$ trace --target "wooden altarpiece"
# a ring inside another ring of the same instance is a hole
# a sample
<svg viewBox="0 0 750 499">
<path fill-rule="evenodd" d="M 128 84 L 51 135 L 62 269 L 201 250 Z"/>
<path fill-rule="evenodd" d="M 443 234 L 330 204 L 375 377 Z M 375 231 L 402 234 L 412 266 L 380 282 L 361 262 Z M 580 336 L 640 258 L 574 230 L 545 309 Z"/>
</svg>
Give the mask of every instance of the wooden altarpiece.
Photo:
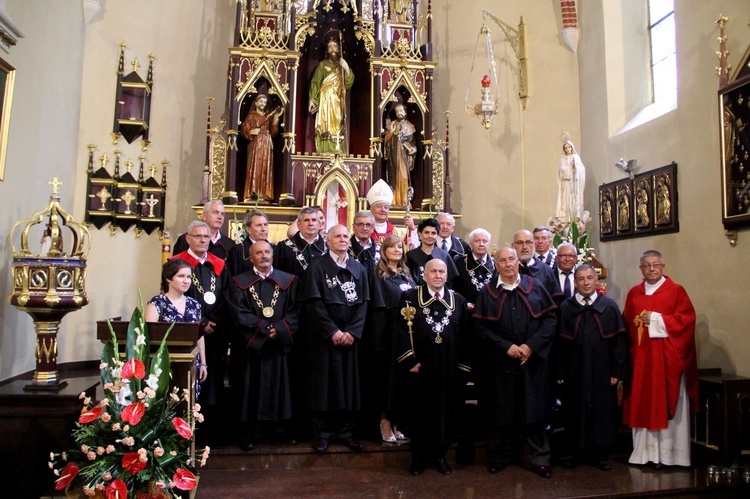
<svg viewBox="0 0 750 499">
<path fill-rule="evenodd" d="M 321 205 L 326 213 L 328 227 L 338 222 L 350 225 L 356 212 L 367 208 L 366 194 L 374 182 L 386 176 L 383 141 L 386 127 L 395 117 L 395 105 L 403 104 L 416 131 L 416 152 L 410 178 L 414 193 L 411 206 L 424 212 L 451 211 L 447 141 L 439 140 L 433 126 L 432 86 L 435 64 L 431 59 L 431 0 L 244 0 L 237 3 L 234 46 L 229 49 L 228 83 L 225 110 L 218 126 L 212 127 L 209 108 L 206 163 L 204 170 L 202 204 L 211 199 L 223 199 L 229 213 L 240 219 L 241 214 L 257 205 L 268 214 L 272 224 L 291 220 L 302 205 Z M 346 95 L 345 132 L 334 154 L 317 152 L 315 140 L 315 116 L 309 109 L 311 78 L 319 63 L 325 59 L 324 41 L 337 36 L 345 59 L 354 75 L 354 83 Z M 279 132 L 273 139 L 273 200 L 252 200 L 245 188 L 248 143 L 239 130 L 259 94 L 268 95 L 268 112 L 283 107 Z M 391 207 L 392 222 L 398 223 L 408 207 L 404 205 Z"/>
</svg>

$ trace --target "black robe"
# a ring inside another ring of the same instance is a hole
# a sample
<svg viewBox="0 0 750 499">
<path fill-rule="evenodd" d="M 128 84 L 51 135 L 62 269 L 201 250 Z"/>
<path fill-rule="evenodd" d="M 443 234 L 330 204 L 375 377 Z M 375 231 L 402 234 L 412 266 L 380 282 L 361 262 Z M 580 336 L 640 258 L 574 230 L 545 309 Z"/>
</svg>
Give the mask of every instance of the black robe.
<svg viewBox="0 0 750 499">
<path fill-rule="evenodd" d="M 541 284 L 558 305 L 564 298 L 556 273 L 548 266 L 533 258 L 533 264 L 528 266 L 519 262 L 519 273 L 533 277 L 535 281 Z"/>
<path fill-rule="evenodd" d="M 395 367 L 394 342 L 397 332 L 395 326 L 401 318 L 400 303 L 403 293 L 416 287 L 413 279 L 409 279 L 403 274 L 391 274 L 382 278 L 375 269 L 369 276 L 370 301 L 366 326 L 366 337 L 362 344 L 363 376 L 363 388 L 366 405 L 371 407 L 374 411 L 395 410 L 400 406 L 397 390 Z"/>
<path fill-rule="evenodd" d="M 325 253 L 327 248 L 322 237 L 319 234 L 312 243 L 308 243 L 298 232 L 293 237 L 282 241 L 275 247 L 273 267 L 301 278 L 305 271 L 309 266 L 313 260 L 319 257 Z"/>
<path fill-rule="evenodd" d="M 231 358 L 234 390 L 241 422 L 260 420 L 269 421 L 281 421 L 292 419 L 291 387 L 288 354 L 293 345 L 299 322 L 296 300 L 298 279 L 291 274 L 276 269 L 264 280 L 252 270 L 233 277 L 228 296 L 229 309 L 235 322 L 232 340 L 233 350 Z M 269 319 L 262 314 L 263 310 L 251 293 L 250 288 L 254 289 L 264 307 L 269 307 L 273 303 L 273 314 Z M 269 331 L 272 326 L 278 335 L 274 340 L 269 339 Z M 278 287 L 278 293 L 274 303 L 274 295 Z"/>
<path fill-rule="evenodd" d="M 626 360 L 627 338 L 621 313 L 616 303 L 606 296 L 599 294 L 593 304 L 584 308 L 574 297 L 564 301 L 560 306 L 560 325 L 556 348 L 559 358 L 556 378 L 564 381 L 561 390 L 566 439 L 576 449 L 583 449 L 614 445 L 619 419 L 619 409 L 617 405 L 617 387 L 610 384 L 611 377 L 621 380 L 626 376 Z"/>
<path fill-rule="evenodd" d="M 427 461 L 444 457 L 454 434 L 453 421 L 459 402 L 461 387 L 471 369 L 464 360 L 465 354 L 464 342 L 469 318 L 465 300 L 457 293 L 445 288 L 446 295 L 436 302 L 425 285 L 402 294 L 399 311 L 408 305 L 415 308 L 411 335 L 406 319 L 402 317 L 397 321 L 398 333 L 396 348 L 399 378 L 406 395 L 402 412 L 405 420 L 405 431 L 412 439 L 412 455 Z M 421 368 L 418 374 L 409 371 L 419 363 Z M 436 330 L 441 326 L 439 342 Z M 450 310 L 447 323 L 442 322 Z M 427 322 L 426 317 L 433 321 L 432 325 Z"/>
<path fill-rule="evenodd" d="M 458 274 L 455 264 L 448 253 L 436 246 L 433 249 L 432 253 L 428 255 L 420 248 L 416 248 L 407 252 L 407 264 L 414 279 L 418 285 L 425 285 L 423 277 L 425 268 L 427 262 L 435 258 L 439 259 L 445 262 L 447 267 L 447 273 L 446 286 L 452 289 L 452 281 Z"/>
<path fill-rule="evenodd" d="M 509 291 L 498 285 L 497 278 L 488 283 L 477 297 L 473 314 L 473 329 L 480 347 L 480 375 L 483 407 L 492 426 L 507 426 L 520 423 L 540 423 L 548 417 L 551 404 L 549 357 L 556 330 L 557 317 L 555 304 L 545 289 L 533 278 L 522 275 L 520 283 L 514 290 Z M 520 360 L 509 357 L 506 352 L 513 344 L 518 345 L 527 344 L 533 352 L 525 364 L 521 365 Z"/>
<path fill-rule="evenodd" d="M 372 243 L 368 248 L 364 248 L 359 242 L 355 236 L 351 236 L 351 244 L 349 250 L 349 255 L 355 258 L 358 262 L 364 266 L 368 275 L 371 273 L 377 264 L 380 258 L 379 249 L 380 244 Z"/>
<path fill-rule="evenodd" d="M 484 265 L 478 264 L 470 251 L 468 254 L 456 257 L 454 261 L 459 275 L 453 280 L 453 289 L 458 292 L 466 299 L 468 303 L 475 303 L 478 294 L 488 281 L 490 281 L 495 274 L 495 269 L 493 259 L 489 254 L 485 256 L 485 261 Z"/>
<path fill-rule="evenodd" d="M 208 367 L 208 375 L 206 380 L 201 383 L 201 403 L 212 406 L 220 404 L 224 383 L 224 377 L 226 373 L 227 353 L 229 345 L 229 337 L 232 322 L 227 305 L 226 296 L 230 283 L 230 275 L 225 261 L 209 252 L 204 263 L 200 263 L 186 251 L 171 257 L 180 258 L 188 262 L 193 270 L 193 274 L 202 288 L 202 292 L 193 282 L 185 294 L 197 300 L 201 305 L 203 322 L 210 321 L 215 323 L 213 333 L 208 333 L 204 335 L 206 354 L 205 362 Z M 209 291 L 213 292 L 216 299 L 213 304 L 206 303 L 203 295 Z"/>
<path fill-rule="evenodd" d="M 449 256 L 455 261 L 457 258 L 462 257 L 466 255 L 471 253 L 470 245 L 464 240 L 453 235 L 450 236 L 451 242 L 451 248 L 448 249 Z M 436 247 L 442 249 L 440 241 L 436 242 Z"/>
<path fill-rule="evenodd" d="M 256 241 L 252 241 L 249 237 L 246 237 L 241 244 L 235 244 L 231 250 L 228 259 L 228 264 L 230 267 L 230 276 L 236 276 L 244 272 L 251 271 L 253 270 L 253 265 L 250 259 L 250 246 Z M 268 241 L 275 253 L 276 250 L 276 245 Z"/>
<path fill-rule="evenodd" d="M 304 303 L 305 320 L 303 327 L 305 346 L 307 397 L 310 411 L 357 410 L 361 408 L 359 352 L 367 311 L 367 304 L 370 298 L 367 276 L 363 266 L 353 258 L 349 258 L 346 268 L 340 268 L 328 254 L 313 260 L 303 277 L 299 300 Z M 349 347 L 334 346 L 331 337 L 338 330 L 352 334 L 355 342 Z M 351 289 L 346 293 L 342 286 Z"/>
</svg>

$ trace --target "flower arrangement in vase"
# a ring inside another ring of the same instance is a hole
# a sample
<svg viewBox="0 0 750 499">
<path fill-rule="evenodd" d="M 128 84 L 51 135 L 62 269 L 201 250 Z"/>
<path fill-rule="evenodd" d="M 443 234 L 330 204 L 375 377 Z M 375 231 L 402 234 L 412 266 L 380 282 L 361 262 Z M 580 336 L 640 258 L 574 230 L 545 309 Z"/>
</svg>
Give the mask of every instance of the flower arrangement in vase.
<svg viewBox="0 0 750 499">
<path fill-rule="evenodd" d="M 149 362 L 149 335 L 141 306 L 135 309 L 129 323 L 124 357 L 120 354 L 114 330 L 109 323 L 112 339 L 105 344 L 102 352 L 100 368 L 105 398 L 97 404 L 82 392 L 83 408 L 72 434 L 78 447 L 61 453 L 51 453 L 49 467 L 56 473 L 56 490 L 81 488 L 84 495 L 121 499 L 140 497 L 181 497 L 182 492 L 192 490 L 197 486 L 196 461 L 191 454 L 195 422 L 203 421 L 199 404 L 190 407 L 190 389 L 169 388 L 170 370 L 170 358 L 166 343 L 171 326 L 153 357 Z M 205 465 L 210 450 L 207 446 L 202 452 L 200 466 Z M 183 401 L 186 408 L 181 418 L 177 414 L 178 407 Z"/>
</svg>

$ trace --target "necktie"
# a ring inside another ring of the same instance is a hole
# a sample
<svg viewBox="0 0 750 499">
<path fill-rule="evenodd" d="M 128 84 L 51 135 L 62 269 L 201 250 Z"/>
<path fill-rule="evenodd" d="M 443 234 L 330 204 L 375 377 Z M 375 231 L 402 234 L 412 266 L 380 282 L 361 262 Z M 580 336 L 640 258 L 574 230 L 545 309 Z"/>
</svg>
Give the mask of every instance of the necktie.
<svg viewBox="0 0 750 499">
<path fill-rule="evenodd" d="M 584 305 L 585 307 L 589 307 L 590 305 L 590 297 L 585 297 L 584 300 Z"/>
<path fill-rule="evenodd" d="M 443 239 L 442 244 L 442 248 L 445 252 L 446 251 L 448 250 L 447 245 L 447 240 L 445 239 Z"/>
<path fill-rule="evenodd" d="M 545 263 L 545 259 L 544 258 L 542 255 L 537 255 L 536 257 L 539 262 L 544 263 Z"/>
<path fill-rule="evenodd" d="M 530 274 L 529 271 L 527 264 L 523 263 L 519 263 L 519 273 L 522 274 L 528 275 Z"/>
<path fill-rule="evenodd" d="M 436 301 L 440 300 L 441 297 L 439 292 L 437 292 L 434 297 Z"/>
<path fill-rule="evenodd" d="M 565 298 L 569 298 L 573 295 L 572 290 L 572 288 L 570 280 L 570 276 L 571 272 L 569 271 L 562 271 L 563 275 L 565 276 L 564 289 L 563 288 L 564 296 Z"/>
</svg>

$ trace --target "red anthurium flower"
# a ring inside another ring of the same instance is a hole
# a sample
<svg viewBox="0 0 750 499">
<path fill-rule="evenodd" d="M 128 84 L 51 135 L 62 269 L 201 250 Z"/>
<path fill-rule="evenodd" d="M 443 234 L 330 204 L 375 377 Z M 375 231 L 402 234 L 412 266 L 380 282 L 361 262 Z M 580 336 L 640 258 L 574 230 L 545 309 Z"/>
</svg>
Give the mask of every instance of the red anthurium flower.
<svg viewBox="0 0 750 499">
<path fill-rule="evenodd" d="M 69 463 L 60 473 L 60 477 L 56 481 L 56 490 L 62 490 L 66 488 L 73 480 L 79 472 L 79 467 L 73 463 Z"/>
<path fill-rule="evenodd" d="M 145 468 L 147 463 L 140 461 L 138 452 L 131 452 L 126 454 L 122 457 L 121 464 L 125 471 L 130 474 L 135 474 L 141 471 Z"/>
<path fill-rule="evenodd" d="M 136 402 L 127 406 L 123 409 L 121 413 L 121 417 L 123 421 L 128 423 L 133 426 L 138 424 L 141 420 L 145 413 L 146 408 L 144 402 Z"/>
<path fill-rule="evenodd" d="M 136 359 L 130 359 L 123 365 L 122 370 L 122 377 L 126 379 L 130 379 L 134 376 L 138 379 L 144 379 L 146 372 L 145 364 L 141 361 Z"/>
<path fill-rule="evenodd" d="M 102 406 L 97 406 L 91 409 L 84 409 L 81 414 L 79 418 L 78 422 L 82 424 L 86 424 L 90 423 L 95 420 L 101 415 L 102 411 Z"/>
<path fill-rule="evenodd" d="M 178 489 L 187 491 L 195 488 L 197 484 L 197 480 L 194 474 L 188 470 L 182 468 L 178 468 L 173 476 L 173 481 Z"/>
<path fill-rule="evenodd" d="M 192 430 L 190 424 L 181 418 L 175 417 L 172 422 L 178 434 L 182 437 L 189 440 L 192 436 Z"/>
<path fill-rule="evenodd" d="M 118 478 L 112 481 L 106 488 L 106 495 L 107 499 L 126 499 L 128 494 L 127 488 L 127 484 L 122 480 Z"/>
</svg>

